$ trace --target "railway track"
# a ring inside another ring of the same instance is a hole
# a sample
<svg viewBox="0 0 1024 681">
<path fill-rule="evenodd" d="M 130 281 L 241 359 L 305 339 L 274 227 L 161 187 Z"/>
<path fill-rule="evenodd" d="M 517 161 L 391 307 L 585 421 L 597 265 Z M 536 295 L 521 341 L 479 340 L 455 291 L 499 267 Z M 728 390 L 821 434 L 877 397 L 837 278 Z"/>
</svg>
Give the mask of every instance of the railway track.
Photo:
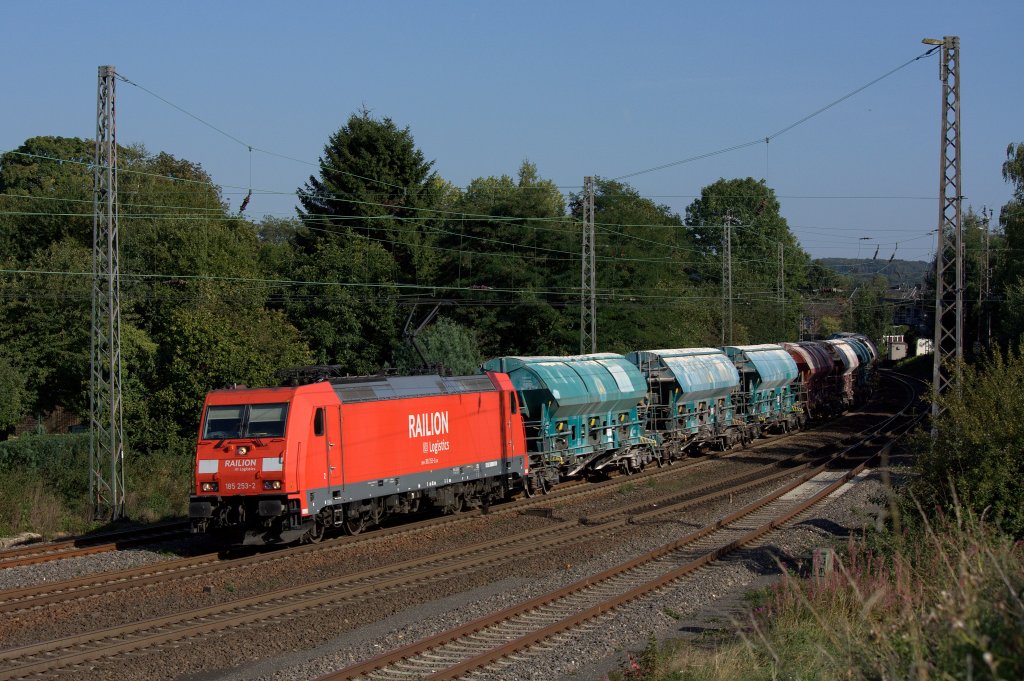
<svg viewBox="0 0 1024 681">
<path fill-rule="evenodd" d="M 898 437 L 914 426 L 912 421 L 882 445 L 867 437 L 844 453 L 847 457 L 857 450 L 867 450 L 864 460 L 842 475 L 819 467 L 720 520 L 671 543 L 600 573 L 514 606 L 322 677 L 320 681 L 340 681 L 354 679 L 415 679 L 502 678 L 503 669 L 528 657 L 530 648 L 542 643 L 547 646 L 558 646 L 579 627 L 596 626 L 600 619 L 623 605 L 653 593 L 754 542 L 805 513 L 862 472 L 871 463 L 888 452 Z"/>
<path fill-rule="evenodd" d="M 108 533 L 78 537 L 66 540 L 28 545 L 0 551 L 0 569 L 23 566 L 112 551 L 159 541 L 181 538 L 188 535 L 188 523 L 184 521 L 160 524 Z"/>
<path fill-rule="evenodd" d="M 412 561 L 298 587 L 283 589 L 224 604 L 17 648 L 0 651 L 0 679 L 38 677 L 67 672 L 83 671 L 98 661 L 154 649 L 257 623 L 281 622 L 312 609 L 328 607 L 369 598 L 389 590 L 405 589 L 434 580 L 450 579 L 500 563 L 518 560 L 531 555 L 561 550 L 617 532 L 627 531 L 631 523 L 654 521 L 717 497 L 736 494 L 771 481 L 762 471 L 721 481 L 716 491 L 707 487 L 646 500 L 627 508 L 590 515 L 581 521 L 564 521 L 539 531 L 496 540 Z M 61 599 L 86 597 L 93 586 L 64 584 L 55 594 L 31 596 L 9 592 L 0 595 L 0 608 L 7 612 L 59 603 Z M 567 496 L 599 487 L 590 483 L 579 490 L 568 488 L 529 500 L 526 504 L 491 509 L 522 511 L 552 503 Z M 683 465 L 649 471 L 640 476 L 614 479 L 602 484 L 619 485 L 624 481 L 673 474 L 708 461 L 695 459 Z M 409 531 L 405 526 L 365 536 L 342 538 L 339 549 L 352 541 L 383 539 L 388 531 Z M 190 574 L 183 568 L 177 576 L 139 577 L 135 586 Z M 793 477 L 797 468 L 773 473 L 772 478 Z M 307 551 L 322 550 L 327 543 L 299 548 Z M 234 560 L 228 564 L 243 566 L 248 558 Z M 873 429 L 877 438 L 888 426 Z M 763 444 L 777 444 L 782 438 L 775 438 Z M 423 525 L 436 527 L 436 518 Z M 129 579 L 118 588 L 131 588 Z M 452 516 L 451 522 L 465 517 Z"/>
<path fill-rule="evenodd" d="M 287 560 L 303 554 L 347 549 L 354 544 L 386 540 L 399 535 L 437 529 L 441 525 L 470 521 L 482 513 L 477 509 L 450 516 L 427 519 L 385 528 L 365 535 L 336 537 L 318 544 L 292 547 L 240 557 L 231 557 L 215 552 L 117 571 L 84 576 L 59 582 L 52 582 L 0 592 L 0 614 L 13 614 L 35 608 L 58 606 L 76 600 L 183 579 L 236 571 L 258 564 Z M 743 450 L 734 450 L 708 458 L 690 459 L 659 469 L 653 468 L 627 478 L 616 477 L 599 483 L 575 482 L 565 483 L 547 494 L 519 500 L 515 503 L 491 507 L 487 513 L 494 515 L 505 513 L 529 513 L 532 509 L 545 507 L 578 497 L 603 493 L 609 488 L 621 485 L 624 479 L 641 483 L 679 475 L 686 470 L 735 456 L 748 455 L 762 447 L 774 446 L 785 439 L 780 437 Z M 751 473 L 751 480 L 763 473 Z M 60 555 L 49 559 L 55 560 L 66 556 Z M 803 456 L 814 456 L 813 450 Z"/>
<path fill-rule="evenodd" d="M 15 548 L 0 550 L 0 570 L 131 548 L 149 543 L 186 537 L 189 533 L 188 521 L 177 521 L 134 529 L 74 538 L 66 540 L 33 544 Z M 520 506 L 545 503 L 545 499 L 563 498 L 567 495 L 579 494 L 589 487 L 598 491 L 603 483 L 589 484 L 579 480 L 560 484 L 557 489 L 518 502 Z M 470 510 L 444 519 L 406 523 L 404 527 L 416 529 L 432 522 L 456 522 L 479 514 L 480 510 Z M 711 458 L 727 457 L 736 451 L 709 457 L 696 458 L 684 461 L 682 465 L 687 466 L 703 462 Z M 194 564 L 194 559 L 180 561 L 180 568 Z M 5 594 L 0 591 L 0 612 L 6 599 Z M 205 563 L 217 554 L 208 554 L 201 557 Z M 650 471 L 636 475 L 637 479 L 654 474 Z M 491 512 L 497 512 L 507 506 L 492 507 Z M 127 573 L 123 578 L 134 579 Z M 113 579 L 122 579 L 121 574 Z M 169 569 L 178 569 L 178 565 Z"/>
<path fill-rule="evenodd" d="M 626 507 L 588 516 L 583 523 L 576 520 L 561 521 L 545 529 L 481 543 L 432 556 L 302 586 L 277 591 L 202 609 L 28 646 L 0 651 L 0 679 L 18 679 L 65 671 L 79 671 L 94 661 L 155 648 L 173 642 L 246 626 L 259 622 L 280 622 L 313 609 L 369 598 L 388 590 L 405 589 L 431 581 L 450 579 L 504 562 L 520 560 L 545 552 L 568 549 L 583 542 L 593 541 L 627 529 L 632 523 L 653 521 L 666 516 L 677 516 L 681 511 L 792 475 L 796 469 L 812 466 L 815 462 L 807 462 L 797 467 L 778 471 L 771 476 L 764 476 L 763 472 L 750 472 L 694 490 L 663 495 Z"/>
</svg>

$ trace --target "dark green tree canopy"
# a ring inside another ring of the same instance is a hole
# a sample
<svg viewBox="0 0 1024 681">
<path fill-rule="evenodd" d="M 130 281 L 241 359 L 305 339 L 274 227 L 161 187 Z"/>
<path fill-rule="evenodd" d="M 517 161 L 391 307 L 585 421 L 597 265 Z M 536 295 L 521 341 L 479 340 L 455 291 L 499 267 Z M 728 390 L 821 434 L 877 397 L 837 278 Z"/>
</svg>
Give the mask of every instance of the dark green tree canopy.
<svg viewBox="0 0 1024 681">
<path fill-rule="evenodd" d="M 541 178 L 535 165 L 524 160 L 515 178 L 505 175 L 474 179 L 450 204 L 449 217 L 439 241 L 443 256 L 439 282 L 458 291 L 459 304 L 451 313 L 452 318 L 475 331 L 485 357 L 515 354 L 555 354 L 569 351 L 572 339 L 570 327 L 559 309 L 567 302 L 578 304 L 578 297 L 572 297 L 570 288 L 579 286 L 579 231 L 565 217 L 565 200 L 554 182 Z"/>
<path fill-rule="evenodd" d="M 439 199 L 441 187 L 432 164 L 416 146 L 409 128 L 400 129 L 390 118 L 375 119 L 367 109 L 351 115 L 345 125 L 330 137 L 320 161 L 319 177 L 312 175 L 297 195 L 302 206 L 299 213 L 310 232 L 297 235 L 297 245 L 307 253 L 312 253 L 320 240 L 338 235 L 347 236 L 355 233 L 379 243 L 396 259 L 403 282 L 426 282 L 432 274 L 434 255 L 431 248 L 434 236 L 431 228 L 437 221 L 432 212 Z"/>
<path fill-rule="evenodd" d="M 758 342 L 777 341 L 794 338 L 799 314 L 800 290 L 805 289 L 810 258 L 790 230 L 780 211 L 780 205 L 773 190 L 763 182 L 748 177 L 743 179 L 720 180 L 702 189 L 700 198 L 694 200 L 686 210 L 686 224 L 691 228 L 697 253 L 704 257 L 703 279 L 721 282 L 724 223 L 728 219 L 732 225 L 732 263 L 734 302 L 734 316 L 745 329 L 738 337 Z M 778 303 L 778 275 L 780 264 L 780 243 L 785 275 L 784 305 Z"/>
<path fill-rule="evenodd" d="M 91 248 L 93 212 L 93 180 L 91 166 L 94 156 L 95 144 L 81 139 L 57 137 L 36 137 L 27 140 L 15 150 L 0 156 L 0 262 L 8 258 L 24 260 L 37 250 L 69 236 L 85 247 Z"/>
</svg>

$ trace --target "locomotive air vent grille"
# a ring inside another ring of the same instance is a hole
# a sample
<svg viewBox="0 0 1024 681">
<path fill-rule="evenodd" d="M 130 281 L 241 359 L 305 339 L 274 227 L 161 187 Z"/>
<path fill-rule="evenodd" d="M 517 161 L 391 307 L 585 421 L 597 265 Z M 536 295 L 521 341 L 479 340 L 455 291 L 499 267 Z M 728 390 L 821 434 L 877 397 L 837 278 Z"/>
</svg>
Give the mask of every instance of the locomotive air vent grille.
<svg viewBox="0 0 1024 681">
<path fill-rule="evenodd" d="M 447 378 L 443 379 L 445 386 L 449 392 L 474 392 L 495 391 L 490 379 L 485 375 L 469 376 Z"/>
</svg>

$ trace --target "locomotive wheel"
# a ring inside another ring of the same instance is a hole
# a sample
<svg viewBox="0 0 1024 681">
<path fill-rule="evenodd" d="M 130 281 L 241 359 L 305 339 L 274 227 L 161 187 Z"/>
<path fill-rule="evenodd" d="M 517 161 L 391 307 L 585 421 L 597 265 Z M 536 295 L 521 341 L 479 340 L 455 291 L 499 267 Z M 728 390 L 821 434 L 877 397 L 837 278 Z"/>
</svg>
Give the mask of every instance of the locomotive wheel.
<svg viewBox="0 0 1024 681">
<path fill-rule="evenodd" d="M 318 514 L 314 519 L 312 528 L 304 535 L 304 539 L 309 543 L 314 544 L 321 542 L 325 535 L 326 527 Z"/>
<path fill-rule="evenodd" d="M 347 533 L 351 535 L 357 535 L 365 529 L 366 525 L 365 517 L 361 515 L 354 518 L 347 518 L 344 522 L 344 527 Z"/>
<path fill-rule="evenodd" d="M 523 485 L 523 492 L 525 498 L 531 498 L 534 496 L 534 492 L 530 478 L 525 478 Z"/>
</svg>

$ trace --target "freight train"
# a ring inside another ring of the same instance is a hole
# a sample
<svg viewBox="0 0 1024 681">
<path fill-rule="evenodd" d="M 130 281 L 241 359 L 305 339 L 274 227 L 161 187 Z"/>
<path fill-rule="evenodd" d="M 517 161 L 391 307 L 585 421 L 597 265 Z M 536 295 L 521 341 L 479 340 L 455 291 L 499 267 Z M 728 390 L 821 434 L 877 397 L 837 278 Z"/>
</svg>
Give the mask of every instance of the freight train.
<svg viewBox="0 0 1024 681">
<path fill-rule="evenodd" d="M 724 450 L 771 432 L 786 432 L 804 427 L 808 420 L 836 415 L 866 399 L 879 353 L 865 335 L 842 334 L 825 341 L 637 351 L 624 355 L 605 353 L 576 356 L 506 357 L 489 360 L 476 376 L 378 376 L 317 380 L 283 387 L 217 389 L 206 396 L 199 432 L 195 465 L 195 491 L 190 500 L 190 521 L 193 533 L 217 532 L 232 544 L 270 544 L 320 540 L 329 531 L 359 532 L 393 515 L 425 510 L 449 514 L 522 495 L 544 493 L 566 478 L 628 474 L 711 449 Z"/>
</svg>

